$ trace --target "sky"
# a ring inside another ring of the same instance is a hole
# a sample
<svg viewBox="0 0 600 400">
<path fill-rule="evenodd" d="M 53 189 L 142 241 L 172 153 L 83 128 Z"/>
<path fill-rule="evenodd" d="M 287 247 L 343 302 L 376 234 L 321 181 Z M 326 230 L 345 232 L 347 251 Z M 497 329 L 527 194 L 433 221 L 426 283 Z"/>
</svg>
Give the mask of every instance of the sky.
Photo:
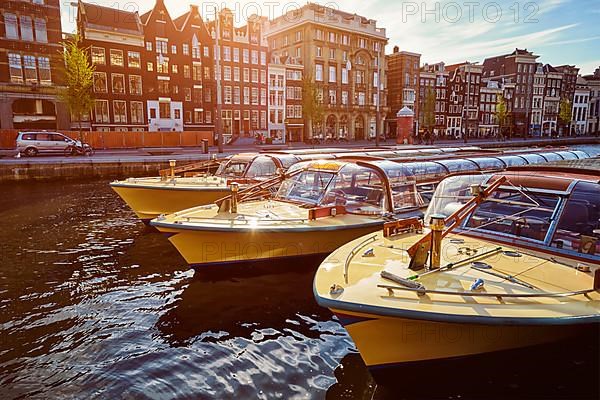
<svg viewBox="0 0 600 400">
<path fill-rule="evenodd" d="M 584 75 L 592 73 L 600 64 L 600 0 L 497 0 L 493 1 L 449 0 L 420 0 L 416 1 L 384 0 L 322 0 L 315 3 L 358 14 L 377 21 L 377 26 L 385 28 L 389 43 L 385 52 L 390 53 L 396 44 L 402 50 L 420 53 L 422 63 L 432 63 L 443 61 L 449 64 L 466 61 L 481 62 L 487 57 L 509 53 L 516 48 L 526 48 L 540 56 L 539 61 L 553 65 L 576 64 Z M 302 6 L 307 1 L 245 0 L 238 1 L 224 0 L 206 1 L 164 0 L 173 19 L 186 12 L 190 4 L 197 4 L 205 18 L 212 19 L 214 6 L 233 9 L 238 25 L 243 25 L 248 16 L 254 13 L 272 18 Z M 130 11 L 138 11 L 142 14 L 153 7 L 155 0 L 89 0 L 88 2 Z M 76 7 L 69 0 L 61 0 L 63 30 L 70 33 L 75 30 Z"/>
</svg>

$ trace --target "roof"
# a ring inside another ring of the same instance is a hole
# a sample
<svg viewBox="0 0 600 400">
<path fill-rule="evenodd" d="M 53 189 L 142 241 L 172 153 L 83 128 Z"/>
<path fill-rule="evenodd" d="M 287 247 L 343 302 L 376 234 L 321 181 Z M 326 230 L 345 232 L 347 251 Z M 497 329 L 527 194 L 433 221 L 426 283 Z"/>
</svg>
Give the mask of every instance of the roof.
<svg viewBox="0 0 600 400">
<path fill-rule="evenodd" d="M 552 165 L 544 164 L 545 165 L 509 168 L 507 171 L 496 174 L 497 177 L 502 176 L 507 176 L 512 184 L 518 187 L 521 186 L 528 188 L 563 191 L 567 191 L 573 182 L 578 180 L 591 182 L 600 183 L 600 168 L 594 170 L 588 166 L 584 168 L 576 165 L 571 166 L 567 165 Z M 591 160 L 590 164 L 600 165 L 600 160 Z M 524 174 L 523 171 L 535 171 L 535 173 Z"/>
<path fill-rule="evenodd" d="M 103 29 L 109 28 L 110 31 L 117 31 L 126 33 L 143 35 L 143 30 L 138 12 L 131 12 L 108 7 L 101 6 L 94 4 L 80 2 L 80 14 L 83 18 L 83 22 L 88 28 Z"/>
</svg>

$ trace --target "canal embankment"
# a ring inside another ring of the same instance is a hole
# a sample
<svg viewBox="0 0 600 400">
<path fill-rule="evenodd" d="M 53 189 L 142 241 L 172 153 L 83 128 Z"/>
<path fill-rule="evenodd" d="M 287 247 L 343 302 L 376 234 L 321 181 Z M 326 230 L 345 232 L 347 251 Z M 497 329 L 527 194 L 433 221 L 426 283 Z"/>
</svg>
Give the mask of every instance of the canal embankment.
<svg viewBox="0 0 600 400">
<path fill-rule="evenodd" d="M 81 156 L 77 157 L 54 156 L 32 157 L 17 157 L 14 150 L 0 150 L 0 182 L 7 182 L 29 180 L 56 180 L 105 178 L 104 179 L 147 176 L 157 175 L 160 169 L 168 168 L 170 160 L 174 159 L 179 164 L 205 160 L 217 153 L 217 148 L 211 146 L 208 154 L 203 153 L 200 148 L 181 148 L 177 147 L 151 150 L 145 149 L 100 150 L 90 157 Z M 600 137 L 572 137 L 566 138 L 516 140 L 506 141 L 472 140 L 466 144 L 462 141 L 440 141 L 435 143 L 435 147 L 477 146 L 486 149 L 509 148 L 528 148 L 554 146 L 600 145 Z M 301 143 L 295 143 L 288 146 L 226 146 L 223 156 L 248 151 L 259 151 L 285 149 L 327 149 L 343 147 L 361 147 L 375 149 L 373 142 L 364 141 L 350 144 L 328 144 L 307 146 Z M 380 148 L 414 148 L 414 145 L 397 145 L 389 140 L 381 143 Z"/>
</svg>

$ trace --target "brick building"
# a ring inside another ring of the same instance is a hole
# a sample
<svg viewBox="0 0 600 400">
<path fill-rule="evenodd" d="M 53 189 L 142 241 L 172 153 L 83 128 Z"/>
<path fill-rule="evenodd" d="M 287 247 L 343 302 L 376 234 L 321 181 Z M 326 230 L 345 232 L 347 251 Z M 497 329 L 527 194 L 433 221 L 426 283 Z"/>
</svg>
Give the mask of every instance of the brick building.
<svg viewBox="0 0 600 400">
<path fill-rule="evenodd" d="M 530 130 L 531 111 L 531 107 L 533 95 L 533 83 L 534 77 L 537 67 L 536 61 L 539 56 L 533 54 L 525 49 L 516 49 L 512 53 L 485 59 L 483 65 L 484 69 L 483 76 L 486 80 L 494 80 L 503 83 L 515 83 L 515 88 L 512 117 L 516 135 L 523 136 L 528 135 Z"/>
<path fill-rule="evenodd" d="M 478 127 L 479 121 L 478 116 L 480 96 L 480 90 L 482 83 L 482 78 L 483 66 L 467 62 L 464 63 L 445 66 L 449 74 L 447 85 L 448 105 L 447 122 L 447 135 L 466 139 L 476 137 L 480 131 Z"/>
<path fill-rule="evenodd" d="M 301 61 L 304 66 L 304 73 L 315 85 L 323 102 L 324 110 L 323 121 L 313 121 L 305 115 L 307 126 L 304 133 L 304 139 L 332 137 L 359 140 L 374 137 L 377 123 L 379 127 L 379 132 L 383 133 L 383 117 L 386 113 L 385 47 L 387 40 L 385 29 L 377 27 L 376 21 L 364 17 L 311 3 L 268 22 L 266 33 L 273 56 L 289 56 Z M 380 112 L 378 122 L 378 103 Z"/>
<path fill-rule="evenodd" d="M 542 124 L 542 132 L 544 136 L 556 135 L 558 133 L 559 123 L 559 118 L 558 118 L 562 87 L 563 74 L 547 63 L 543 68 L 545 76 L 545 87 L 543 111 Z"/>
<path fill-rule="evenodd" d="M 144 73 L 142 61 L 142 52 L 144 48 L 143 28 L 138 14 L 81 2 L 79 2 L 77 23 L 78 31 L 83 47 L 89 48 L 90 61 L 95 67 L 93 88 L 96 99 L 92 119 L 86 127 L 99 131 L 129 131 L 146 130 L 146 99 L 143 93 L 144 86 L 142 80 Z"/>
<path fill-rule="evenodd" d="M 62 58 L 60 54 L 62 38 L 60 4 L 59 0 L 13 0 L 0 2 L 0 129 L 69 129 L 69 114 L 65 107 L 56 99 L 62 80 L 61 74 Z"/>
<path fill-rule="evenodd" d="M 211 36 L 215 42 L 218 34 L 220 51 L 215 55 L 219 58 L 221 71 L 215 71 L 215 79 L 221 80 L 222 118 L 222 126 L 225 139 L 242 136 L 251 137 L 257 134 L 267 135 L 267 113 L 268 109 L 267 98 L 267 42 L 263 32 L 264 20 L 256 15 L 250 16 L 246 25 L 239 27 L 234 26 L 233 13 L 228 9 L 224 9 L 218 14 L 219 22 L 218 27 L 215 19 L 206 23 Z"/>
<path fill-rule="evenodd" d="M 590 98 L 590 88 L 587 81 L 582 77 L 578 77 L 575 88 L 572 106 L 572 125 L 570 133 L 572 135 L 583 135 L 588 133 L 588 118 Z"/>
<path fill-rule="evenodd" d="M 435 135 L 440 138 L 446 137 L 447 133 L 448 99 L 447 90 L 448 78 L 449 74 L 445 67 L 444 62 L 433 64 L 426 64 L 421 68 L 420 76 L 422 80 L 420 83 L 419 110 L 423 109 L 425 97 L 425 89 L 429 86 L 432 79 L 434 80 L 434 87 L 436 99 L 435 108 L 435 126 L 433 130 Z M 423 122 L 423 115 L 418 116 L 421 126 Z"/>
<path fill-rule="evenodd" d="M 273 56 L 268 66 L 268 83 L 269 91 L 268 102 L 269 106 L 268 137 L 272 138 L 274 142 L 283 143 L 290 141 L 301 141 L 304 125 L 302 108 L 303 72 L 303 65 L 299 63 L 297 59 L 287 56 Z"/>
<path fill-rule="evenodd" d="M 392 54 L 386 55 L 388 94 L 388 104 L 390 109 L 387 119 L 387 131 L 393 134 L 396 132 L 396 114 L 402 108 L 407 107 L 414 111 L 416 118 L 420 115 L 419 110 L 421 93 L 420 92 L 420 54 L 404 51 L 400 51 L 398 46 L 394 46 Z M 423 125 L 422 119 L 415 118 L 415 124 Z"/>
<path fill-rule="evenodd" d="M 600 67 L 596 69 L 594 74 L 583 76 L 590 88 L 590 96 L 589 107 L 588 120 L 589 132 L 596 135 L 600 135 Z"/>
<path fill-rule="evenodd" d="M 479 113 L 479 124 L 478 128 L 480 137 L 488 137 L 497 136 L 499 133 L 499 126 L 498 119 L 496 115 L 498 100 L 501 94 L 503 96 L 503 87 L 502 89 L 497 81 L 488 81 L 484 86 L 483 84 L 480 90 Z"/>
</svg>

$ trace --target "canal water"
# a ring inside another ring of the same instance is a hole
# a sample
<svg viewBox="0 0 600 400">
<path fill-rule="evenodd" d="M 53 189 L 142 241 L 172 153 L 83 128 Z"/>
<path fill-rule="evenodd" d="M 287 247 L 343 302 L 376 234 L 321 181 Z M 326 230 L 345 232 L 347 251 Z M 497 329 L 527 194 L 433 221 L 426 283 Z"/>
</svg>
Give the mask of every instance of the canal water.
<svg viewBox="0 0 600 400">
<path fill-rule="evenodd" d="M 163 236 L 140 223 L 104 181 L 21 183 L 0 186 L 0 399 L 41 398 L 156 399 L 295 398 L 366 399 L 377 398 L 515 398 L 535 396 L 539 398 L 598 398 L 598 334 L 548 351 L 529 353 L 507 363 L 482 366 L 484 377 L 475 379 L 459 370 L 445 371 L 444 387 L 436 374 L 415 376 L 405 371 L 398 378 L 398 387 L 379 387 L 369 375 L 349 336 L 329 311 L 316 305 L 312 292 L 312 278 L 319 261 L 289 262 L 273 265 L 213 268 L 195 272 L 187 268 L 183 259 Z"/>
</svg>

